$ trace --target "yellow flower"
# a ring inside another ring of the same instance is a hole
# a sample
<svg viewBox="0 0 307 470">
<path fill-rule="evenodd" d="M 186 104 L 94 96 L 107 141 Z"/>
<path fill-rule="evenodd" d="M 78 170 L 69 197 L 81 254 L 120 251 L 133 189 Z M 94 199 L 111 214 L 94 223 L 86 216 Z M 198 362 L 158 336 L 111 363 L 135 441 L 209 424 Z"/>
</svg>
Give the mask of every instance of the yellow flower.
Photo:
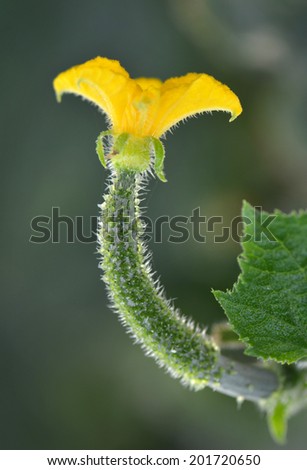
<svg viewBox="0 0 307 470">
<path fill-rule="evenodd" d="M 190 73 L 181 77 L 168 79 L 164 82 L 154 78 L 142 78 L 132 79 L 118 61 L 105 58 L 98 57 L 81 65 L 76 66 L 58 75 L 54 81 L 54 87 L 59 102 L 64 93 L 72 93 L 80 96 L 97 105 L 107 116 L 110 122 L 111 130 L 100 134 L 97 140 L 97 151 L 101 161 L 105 167 L 103 140 L 105 136 L 112 136 L 113 142 L 113 148 L 109 155 L 115 166 L 129 168 L 139 171 L 143 171 L 149 167 L 151 148 L 155 156 L 155 170 L 160 179 L 165 180 L 163 170 L 164 150 L 159 138 L 175 125 L 186 118 L 201 113 L 216 110 L 225 111 L 231 113 L 231 122 L 243 111 L 240 102 L 236 95 L 225 85 L 206 74 Z"/>
</svg>

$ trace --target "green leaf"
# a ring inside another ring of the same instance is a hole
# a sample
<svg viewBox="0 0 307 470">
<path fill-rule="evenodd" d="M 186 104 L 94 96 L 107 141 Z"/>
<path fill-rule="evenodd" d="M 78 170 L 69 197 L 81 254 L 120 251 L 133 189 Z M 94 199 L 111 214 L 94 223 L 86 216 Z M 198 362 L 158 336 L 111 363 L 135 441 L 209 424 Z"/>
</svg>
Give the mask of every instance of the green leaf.
<svg viewBox="0 0 307 470">
<path fill-rule="evenodd" d="M 276 211 L 271 215 L 265 212 L 256 210 L 249 203 L 244 203 L 242 213 L 244 225 L 243 253 L 239 258 L 239 264 L 242 272 L 232 290 L 225 292 L 215 291 L 214 295 L 224 309 L 232 327 L 239 337 L 247 346 L 246 354 L 266 359 L 273 359 L 280 362 L 292 363 L 307 356 L 307 212 L 292 213 L 288 215 Z"/>
</svg>

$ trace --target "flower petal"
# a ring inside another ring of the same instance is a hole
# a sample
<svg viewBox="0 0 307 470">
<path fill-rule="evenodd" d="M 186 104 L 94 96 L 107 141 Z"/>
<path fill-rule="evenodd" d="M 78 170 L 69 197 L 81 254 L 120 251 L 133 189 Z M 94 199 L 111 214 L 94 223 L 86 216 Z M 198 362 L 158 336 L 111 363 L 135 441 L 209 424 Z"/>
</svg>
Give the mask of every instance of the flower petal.
<svg viewBox="0 0 307 470">
<path fill-rule="evenodd" d="M 231 113 L 231 117 L 230 121 L 234 120 L 242 111 L 242 107 L 238 98 L 228 87 L 207 74 L 202 74 L 190 73 L 184 76 L 176 78 L 172 78 L 164 82 L 161 88 L 161 96 L 159 110 L 155 118 L 151 131 L 152 136 L 159 137 L 177 123 L 186 118 L 202 112 L 219 110 Z"/>
<path fill-rule="evenodd" d="M 160 89 L 163 83 L 160 79 L 154 78 L 140 77 L 133 80 L 140 86 L 143 91 L 151 88 L 155 88 Z"/>
<path fill-rule="evenodd" d="M 159 109 L 162 81 L 155 78 L 147 78 L 141 77 L 133 80 L 136 86 L 135 94 L 130 93 L 130 101 L 128 106 L 126 107 L 121 124 L 122 132 L 127 132 L 139 136 L 151 136 L 150 131 L 154 122 Z"/>
<path fill-rule="evenodd" d="M 74 67 L 58 75 L 54 81 L 54 86 L 59 102 L 63 93 L 72 93 L 80 96 L 94 103 L 106 113 L 111 121 L 114 129 L 120 127 L 125 108 L 135 94 L 139 91 L 139 87 L 134 80 L 130 79 L 129 75 L 118 61 L 105 58 L 98 57 L 85 63 Z"/>
</svg>

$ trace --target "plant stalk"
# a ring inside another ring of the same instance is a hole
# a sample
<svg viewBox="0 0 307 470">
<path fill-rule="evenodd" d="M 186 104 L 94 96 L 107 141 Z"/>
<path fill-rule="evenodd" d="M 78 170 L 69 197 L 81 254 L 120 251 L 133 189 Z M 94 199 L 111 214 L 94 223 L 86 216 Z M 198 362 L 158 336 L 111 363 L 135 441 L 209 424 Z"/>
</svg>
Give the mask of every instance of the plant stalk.
<svg viewBox="0 0 307 470">
<path fill-rule="evenodd" d="M 102 205 L 99 232 L 100 253 L 102 257 L 101 264 L 103 271 L 103 278 L 106 283 L 113 306 L 118 313 L 122 322 L 136 340 L 145 350 L 147 354 L 154 357 L 158 364 L 166 369 L 173 377 L 178 378 L 185 384 L 196 390 L 208 386 L 227 395 L 258 402 L 271 396 L 279 388 L 279 380 L 275 371 L 265 368 L 261 362 L 255 365 L 241 363 L 223 356 L 212 338 L 203 330 L 179 313 L 165 297 L 161 286 L 154 280 L 149 263 L 149 258 L 142 240 L 144 229 L 140 218 L 139 197 L 140 186 L 143 182 L 140 175 L 128 170 L 113 171 L 112 179 Z"/>
</svg>

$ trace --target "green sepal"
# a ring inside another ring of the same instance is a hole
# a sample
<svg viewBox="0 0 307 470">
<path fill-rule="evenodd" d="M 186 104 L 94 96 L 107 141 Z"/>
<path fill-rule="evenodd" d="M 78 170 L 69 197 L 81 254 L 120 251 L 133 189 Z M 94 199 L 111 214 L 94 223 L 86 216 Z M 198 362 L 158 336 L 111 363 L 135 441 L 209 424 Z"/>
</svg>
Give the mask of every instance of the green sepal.
<svg viewBox="0 0 307 470">
<path fill-rule="evenodd" d="M 112 156 L 115 156 L 121 153 L 124 149 L 124 147 L 129 137 L 129 134 L 127 133 L 123 133 L 115 137 L 113 146 L 112 151 Z"/>
<path fill-rule="evenodd" d="M 164 162 L 165 154 L 164 147 L 160 140 L 156 138 L 152 137 L 151 141 L 153 148 L 155 158 L 154 163 L 154 169 L 157 176 L 162 182 L 167 182 L 167 180 L 164 173 Z"/>
<path fill-rule="evenodd" d="M 100 161 L 104 168 L 107 168 L 107 163 L 104 148 L 104 138 L 107 136 L 112 135 L 114 139 L 112 149 L 109 156 L 116 168 L 121 169 L 130 169 L 137 172 L 145 171 L 150 166 L 150 146 L 152 146 L 154 157 L 154 170 L 158 178 L 163 182 L 167 182 L 164 172 L 164 163 L 165 153 L 163 145 L 159 139 L 152 137 L 141 138 L 125 133 L 114 135 L 112 131 L 103 131 L 98 135 L 96 142 L 96 152 Z"/>
<path fill-rule="evenodd" d="M 100 161 L 104 168 L 107 168 L 107 165 L 105 157 L 104 149 L 103 140 L 105 136 L 112 135 L 112 132 L 110 131 L 102 131 L 99 135 L 96 140 L 96 152 Z"/>
</svg>

